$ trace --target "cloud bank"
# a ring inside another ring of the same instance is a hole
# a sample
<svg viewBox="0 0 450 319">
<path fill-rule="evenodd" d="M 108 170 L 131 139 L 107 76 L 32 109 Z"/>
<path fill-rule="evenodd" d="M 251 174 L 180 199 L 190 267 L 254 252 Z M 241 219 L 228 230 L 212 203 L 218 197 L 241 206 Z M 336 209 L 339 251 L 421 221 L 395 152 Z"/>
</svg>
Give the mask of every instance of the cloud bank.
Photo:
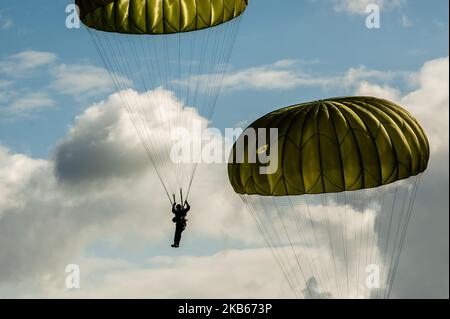
<svg viewBox="0 0 450 319">
<path fill-rule="evenodd" d="M 195 204 L 184 239 L 185 250 L 181 250 L 182 256 L 174 256 L 169 246 L 173 230 L 167 201 L 152 168 L 146 164 L 139 141 L 116 97 L 112 95 L 104 101 L 90 106 L 76 120 L 67 136 L 56 146 L 54 159 L 37 160 L 21 154 L 15 154 L 0 145 L 0 296 L 5 297 L 153 297 L 157 298 L 228 297 L 256 298 L 273 297 L 293 297 L 270 253 L 265 247 L 256 226 L 239 199 L 228 186 L 226 166 L 200 166 L 191 202 Z M 422 191 L 416 202 L 418 210 L 407 239 L 415 245 L 405 247 L 406 261 L 400 264 L 399 277 L 403 279 L 394 288 L 394 297 L 414 296 L 410 289 L 431 296 L 437 293 L 433 287 L 418 289 L 423 269 L 428 269 L 427 282 L 444 282 L 440 276 L 448 276 L 448 215 L 448 138 L 441 132 L 448 132 L 448 57 L 427 62 L 412 78 L 417 88 L 405 94 L 394 87 L 371 82 L 372 76 L 380 78 L 387 74 L 364 70 L 370 76 L 350 75 L 357 92 L 392 98 L 411 110 L 428 132 L 433 150 L 429 171 L 423 178 Z M 75 291 L 64 290 L 65 264 L 78 263 L 82 269 L 82 289 Z M 317 290 L 317 281 L 308 281 L 310 297 L 327 297 L 327 291 Z M 446 238 L 435 237 L 431 248 L 427 246 L 423 229 L 430 229 L 429 237 L 445 234 Z M 440 255 L 439 263 L 419 257 L 434 251 Z M 286 68 L 289 63 L 276 63 L 268 69 Z M 446 292 L 443 285 L 438 295 Z M 431 230 L 437 227 L 440 233 Z"/>
</svg>

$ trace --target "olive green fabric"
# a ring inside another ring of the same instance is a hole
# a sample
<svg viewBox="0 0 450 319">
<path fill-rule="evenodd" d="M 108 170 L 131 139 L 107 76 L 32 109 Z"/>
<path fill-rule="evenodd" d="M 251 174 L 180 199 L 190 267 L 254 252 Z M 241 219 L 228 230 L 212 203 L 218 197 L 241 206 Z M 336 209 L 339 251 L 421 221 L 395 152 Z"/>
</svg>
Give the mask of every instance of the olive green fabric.
<svg viewBox="0 0 450 319">
<path fill-rule="evenodd" d="M 85 25 L 96 30 L 111 32 L 131 34 L 166 34 L 193 31 L 212 27 L 229 21 L 241 15 L 245 10 L 249 0 L 75 0 L 80 10 L 80 18 Z"/>
<path fill-rule="evenodd" d="M 248 155 L 244 155 L 244 163 L 230 163 L 228 167 L 229 179 L 236 193 L 251 195 L 255 194 L 277 196 L 342 192 L 375 187 L 387 184 L 419 174 L 426 169 L 429 157 L 429 146 L 427 138 L 423 130 L 417 122 L 406 110 L 389 101 L 371 97 L 344 97 L 317 101 L 284 108 L 273 112 L 255 121 L 249 128 L 267 128 L 267 142 L 269 128 L 278 128 L 278 169 L 275 174 L 268 175 L 260 174 L 261 163 L 249 163 Z M 232 151 L 232 160 L 236 155 L 236 143 Z M 248 143 L 245 143 L 245 154 L 248 154 Z M 269 143 L 267 153 L 271 152 Z"/>
</svg>

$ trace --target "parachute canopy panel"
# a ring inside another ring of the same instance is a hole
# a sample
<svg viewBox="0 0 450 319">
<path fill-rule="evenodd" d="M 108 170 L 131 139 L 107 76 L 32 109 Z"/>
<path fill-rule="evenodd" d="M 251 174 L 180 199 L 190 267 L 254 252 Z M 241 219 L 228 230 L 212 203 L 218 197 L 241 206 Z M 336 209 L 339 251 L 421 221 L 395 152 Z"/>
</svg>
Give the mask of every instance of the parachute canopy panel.
<svg viewBox="0 0 450 319">
<path fill-rule="evenodd" d="M 229 179 L 234 190 L 239 194 L 277 196 L 329 193 L 357 190 L 381 186 L 419 174 L 426 169 L 429 158 L 429 146 L 427 138 L 422 128 L 410 113 L 401 107 L 389 101 L 372 97 L 344 97 L 316 101 L 284 108 L 265 115 L 248 127 L 254 129 L 265 128 L 267 132 L 272 128 L 278 128 L 278 150 L 271 150 L 269 145 L 266 152 L 278 151 L 278 168 L 274 174 L 266 175 L 260 173 L 261 163 L 250 163 L 246 160 L 242 163 L 235 163 L 237 142 L 233 147 L 232 160 L 228 167 Z M 244 143 L 244 155 L 257 150 L 248 150 L 249 143 Z"/>
<path fill-rule="evenodd" d="M 131 34 L 167 34 L 194 31 L 216 26 L 227 22 L 239 16 L 245 11 L 248 4 L 248 0 L 75 0 L 80 10 L 80 18 L 85 25 L 93 29 L 101 31 Z"/>
</svg>

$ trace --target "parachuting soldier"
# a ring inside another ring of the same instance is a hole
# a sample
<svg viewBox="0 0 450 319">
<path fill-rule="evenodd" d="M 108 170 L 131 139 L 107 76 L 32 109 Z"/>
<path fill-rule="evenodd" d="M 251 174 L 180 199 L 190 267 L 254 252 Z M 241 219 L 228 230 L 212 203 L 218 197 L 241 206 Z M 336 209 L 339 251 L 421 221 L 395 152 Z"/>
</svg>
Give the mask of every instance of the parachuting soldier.
<svg viewBox="0 0 450 319">
<path fill-rule="evenodd" d="M 172 213 L 176 215 L 175 216 L 172 220 L 176 225 L 175 233 L 174 238 L 174 243 L 170 246 L 178 249 L 181 238 L 182 232 L 185 230 L 187 221 L 186 216 L 187 214 L 190 210 L 190 206 L 186 199 L 183 206 L 181 204 L 177 204 L 175 200 L 174 201 L 172 207 Z"/>
</svg>

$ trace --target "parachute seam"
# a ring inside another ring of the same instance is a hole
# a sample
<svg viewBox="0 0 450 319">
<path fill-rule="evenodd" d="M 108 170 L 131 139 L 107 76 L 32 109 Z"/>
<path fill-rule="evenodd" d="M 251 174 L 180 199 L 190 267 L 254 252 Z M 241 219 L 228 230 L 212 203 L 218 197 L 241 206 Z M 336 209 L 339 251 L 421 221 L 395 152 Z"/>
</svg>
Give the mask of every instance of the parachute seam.
<svg viewBox="0 0 450 319">
<path fill-rule="evenodd" d="M 299 152 L 300 154 L 299 163 L 299 174 L 302 181 L 302 184 L 303 190 L 302 190 L 298 188 L 288 181 L 288 184 L 292 186 L 292 188 L 296 189 L 299 193 L 304 194 L 305 194 L 305 188 L 303 176 L 302 164 L 302 160 L 301 156 L 302 152 L 302 148 L 298 145 L 296 144 L 301 144 L 301 140 L 303 132 L 304 125 L 302 125 L 301 130 L 299 137 L 299 141 L 295 141 L 290 135 L 286 135 L 285 138 L 288 139 Z M 300 109 L 295 116 L 296 116 L 296 120 L 300 114 L 305 113 L 307 114 L 304 109 Z"/>
<path fill-rule="evenodd" d="M 362 106 L 352 102 L 348 102 L 353 106 L 355 113 L 358 117 L 364 124 L 366 128 L 365 132 L 366 132 L 367 136 L 370 137 L 371 140 L 376 150 L 378 166 L 378 169 L 380 177 L 380 181 L 378 182 L 376 178 L 368 171 L 367 170 L 368 175 L 375 179 L 376 180 L 378 185 L 382 185 L 384 184 L 382 171 L 382 162 L 378 146 L 376 140 L 376 135 L 377 137 L 382 126 L 381 122 L 373 113 L 366 109 L 365 110 L 369 112 L 375 119 L 378 123 L 377 124 L 377 129 L 375 137 L 371 132 L 368 125 L 367 124 L 358 113 L 357 111 L 361 111 L 360 108 L 364 107 Z M 358 101 L 364 105 L 368 104 L 363 101 Z M 384 126 L 382 127 L 386 130 Z M 398 164 L 398 160 L 397 158 L 397 162 Z"/>
<path fill-rule="evenodd" d="M 309 105 L 304 108 L 305 115 L 305 119 L 304 119 L 300 134 L 300 141 L 299 145 L 304 144 L 302 143 L 304 130 L 305 125 L 304 124 L 309 115 L 309 113 L 312 107 L 312 104 Z M 308 192 L 306 189 L 305 180 L 303 170 L 303 163 L 301 154 L 302 152 L 301 150 L 300 155 L 300 173 L 302 180 L 304 192 L 305 193 L 307 194 Z"/>
<path fill-rule="evenodd" d="M 356 115 L 359 118 L 366 128 L 366 130 L 364 130 L 365 134 L 369 137 L 373 144 L 376 151 L 377 157 L 377 161 L 378 165 L 377 166 L 380 176 L 380 181 L 378 181 L 376 177 L 368 170 L 364 169 L 366 170 L 364 171 L 376 181 L 377 185 L 383 185 L 383 177 L 381 167 L 382 164 L 381 159 L 376 141 L 367 124 L 362 118 L 358 112 L 362 112 L 361 108 L 363 108 L 362 105 L 359 105 L 352 101 L 348 102 L 347 103 L 351 105 L 353 109 L 353 111 Z M 370 112 L 366 109 L 363 110 L 367 111 L 375 118 L 377 126 L 377 131 L 376 135 L 377 135 L 380 128 L 381 123 L 379 119 L 371 112 Z M 359 101 L 360 103 L 364 103 L 364 101 Z M 345 104 L 345 102 L 342 103 Z"/>
<path fill-rule="evenodd" d="M 224 23 L 225 19 L 225 0 L 222 0 L 222 17 L 221 22 Z"/>
<path fill-rule="evenodd" d="M 348 120 L 346 115 L 341 111 L 339 107 L 336 106 L 348 125 L 350 129 L 352 135 L 354 139 L 354 144 L 356 145 L 357 149 L 358 158 L 360 163 L 360 171 L 358 176 L 349 187 L 349 190 L 353 188 L 362 176 L 362 181 L 363 187 L 364 189 L 365 183 L 365 177 L 364 175 L 365 171 L 364 164 L 362 158 L 361 149 L 359 145 L 358 140 L 356 137 L 355 131 Z M 343 103 L 338 101 L 333 101 L 335 102 L 331 102 L 341 107 L 342 107 L 342 105 L 348 108 L 354 113 L 354 112 L 351 107 L 349 107 Z"/>
<path fill-rule="evenodd" d="M 148 20 L 148 11 L 149 13 L 148 6 L 148 1 L 145 1 L 145 8 L 144 6 L 145 14 L 145 33 L 147 33 L 149 29 L 148 22 L 149 18 Z"/>
<path fill-rule="evenodd" d="M 388 135 L 390 140 L 391 140 L 393 151 L 397 160 L 396 162 L 397 166 L 397 174 L 396 179 L 398 180 L 400 177 L 400 172 L 399 167 L 402 166 L 408 171 L 410 176 L 411 176 L 412 168 L 412 157 L 411 148 L 408 142 L 408 141 L 404 135 L 403 131 L 392 117 L 388 114 L 382 109 L 382 105 L 376 101 L 374 102 L 375 106 L 376 105 L 378 110 L 387 116 L 400 131 L 408 146 L 410 150 L 411 162 L 411 168 L 408 169 L 408 168 L 405 163 L 402 162 L 398 157 L 398 153 L 396 149 L 396 145 L 393 142 L 389 133 L 386 135 Z M 377 118 L 387 133 L 389 131 L 385 128 L 393 124 L 389 123 L 385 123 L 379 119 Z M 386 181 L 389 181 L 395 173 L 395 170 L 389 177 Z M 368 104 L 363 101 L 363 102 L 366 106 Z M 384 182 L 383 180 L 383 184 L 385 184 Z M 375 113 L 374 116 L 376 117 Z"/>
<path fill-rule="evenodd" d="M 128 13 L 127 17 L 128 23 L 128 31 L 131 32 L 132 30 L 132 21 L 131 14 L 132 2 L 134 1 L 130 0 L 129 0 L 128 5 Z"/>
<path fill-rule="evenodd" d="M 118 11 L 118 7 L 117 2 L 113 2 L 113 6 L 114 22 L 114 27 L 117 31 L 119 29 L 118 24 L 118 17 L 117 19 Z"/>
<path fill-rule="evenodd" d="M 327 137 L 327 136 L 318 132 L 313 134 L 303 143 L 303 144 L 300 148 L 300 150 L 303 150 L 304 146 L 305 148 L 307 143 L 308 144 L 310 140 L 311 140 L 315 137 L 319 136 L 320 137 L 322 135 L 326 137 Z"/>
<path fill-rule="evenodd" d="M 322 172 L 323 177 L 327 179 L 328 182 L 340 190 L 338 192 L 344 191 L 344 189 L 332 181 L 332 179 L 328 177 L 325 173 Z"/>
<path fill-rule="evenodd" d="M 318 192 L 314 192 L 312 191 L 320 180 L 322 179 L 322 183 L 323 183 L 323 179 L 322 174 L 319 174 L 319 175 L 315 180 L 311 187 L 306 193 L 309 194 L 318 194 L 323 192 L 324 193 L 326 192 L 324 188 L 322 188 L 322 191 Z"/>
<path fill-rule="evenodd" d="M 213 6 L 211 2 L 209 2 L 209 21 L 208 26 L 212 26 L 213 24 Z"/>
<path fill-rule="evenodd" d="M 94 23 L 94 24 L 98 24 L 101 19 L 102 19 L 102 15 L 99 16 L 101 17 L 97 17 Z M 99 11 L 102 13 L 102 10 Z M 95 12 L 94 10 L 93 12 Z"/>
<path fill-rule="evenodd" d="M 181 31 L 180 27 L 174 27 L 168 19 L 164 19 L 164 28 L 165 33 L 173 33 L 175 32 L 176 33 Z M 169 27 L 174 31 L 168 30 L 168 28 Z M 163 17 L 165 17 L 165 13 L 164 11 Z M 180 13 L 180 20 L 181 18 L 181 11 Z M 168 26 L 167 28 L 166 25 Z M 164 3 L 166 3 L 165 1 Z M 180 25 L 181 27 L 181 24 Z"/>
<path fill-rule="evenodd" d="M 343 185 L 343 187 L 337 187 L 343 190 L 347 189 L 346 188 L 345 186 L 346 186 L 344 170 L 344 165 L 342 157 L 341 146 L 341 144 L 339 142 L 338 135 L 335 123 L 334 124 L 334 119 L 329 109 L 331 106 L 333 109 L 337 109 L 336 108 L 333 104 L 329 105 L 327 101 L 323 103 L 327 106 L 329 117 L 331 120 L 332 125 L 334 130 L 335 135 L 335 139 L 337 142 L 339 156 L 339 160 L 341 168 L 341 173 Z M 348 132 L 346 132 L 345 136 L 350 133 Z"/>
<path fill-rule="evenodd" d="M 389 105 L 380 103 L 381 106 L 396 115 L 395 120 L 398 116 L 398 121 L 400 121 L 402 125 L 401 131 L 405 138 L 408 143 L 409 147 L 411 151 L 411 155 L 412 163 L 413 163 L 415 159 L 418 163 L 415 170 L 412 164 L 410 171 L 411 175 L 415 175 L 420 173 L 422 169 L 422 158 L 423 154 L 422 151 L 422 147 L 421 136 L 418 136 L 418 126 L 413 117 L 407 112 L 403 112 L 399 109 L 393 110 Z M 406 138 L 407 134 L 411 137 L 413 148 Z M 395 122 L 394 117 L 390 116 L 393 120 Z M 383 110 L 384 114 L 387 112 Z"/>
<path fill-rule="evenodd" d="M 284 184 L 286 193 L 288 193 L 287 186 L 284 176 L 284 166 L 286 155 L 284 150 L 286 145 L 286 137 L 289 136 L 289 133 L 295 121 L 294 121 L 297 117 L 300 112 L 301 111 L 297 110 L 293 112 L 295 113 L 290 119 L 290 121 L 287 127 L 286 132 L 284 138 L 282 150 L 282 165 L 281 169 L 282 175 L 280 178 L 281 179 L 282 177 Z"/>
<path fill-rule="evenodd" d="M 265 176 L 266 182 L 266 183 L 268 186 L 269 190 L 268 194 L 271 195 L 273 195 L 273 190 L 272 192 L 271 186 L 268 179 L 268 175 Z M 276 125 L 273 126 L 278 127 L 280 126 L 280 123 L 282 123 L 286 117 L 287 116 L 283 116 L 276 119 L 277 121 Z M 274 186 L 275 186 L 274 190 L 276 187 L 279 183 L 279 179 L 275 182 Z M 251 171 L 252 169 L 252 175 L 253 173 L 253 166 L 255 165 L 252 165 Z M 256 125 L 250 125 L 254 128 L 255 128 Z M 259 140 L 257 140 L 257 145 L 259 144 Z M 282 178 L 282 177 L 283 176 L 279 177 Z M 282 155 L 283 157 L 283 154 Z"/>
<path fill-rule="evenodd" d="M 258 185 L 258 183 L 256 183 L 254 178 L 253 175 L 253 170 L 251 170 L 251 179 L 253 182 L 253 183 L 255 190 L 257 189 L 263 193 L 265 194 L 263 195 L 272 195 L 271 192 L 267 192 Z"/>
<path fill-rule="evenodd" d="M 320 175 L 322 182 L 322 188 L 324 192 L 326 192 L 325 185 L 323 170 L 323 165 L 322 161 L 323 155 L 322 157 L 321 142 L 320 135 L 319 133 L 318 140 L 318 151 L 320 167 Z M 319 114 L 321 110 L 321 106 L 324 105 L 322 100 L 317 107 L 317 131 L 320 132 L 320 118 Z M 317 183 L 317 180 L 316 183 L 314 185 Z"/>
<path fill-rule="evenodd" d="M 160 20 L 156 22 L 155 26 L 152 31 L 155 30 L 156 32 L 154 33 L 158 33 L 158 30 L 159 26 L 162 26 L 163 34 L 165 31 L 165 18 L 164 20 L 165 12 L 165 5 L 164 7 L 165 0 L 162 0 L 161 2 L 161 6 L 162 16 L 158 19 Z"/>
<path fill-rule="evenodd" d="M 339 140 L 339 146 L 343 146 L 342 145 L 346 139 L 349 134 L 351 133 L 350 130 L 351 129 L 347 130 L 347 131 L 342 138 L 340 142 Z"/>
<path fill-rule="evenodd" d="M 297 195 L 301 195 L 305 194 L 304 191 L 299 190 L 294 184 L 285 179 L 286 183 L 290 185 L 291 188 L 296 190 L 297 191 L 296 193 Z M 289 195 L 293 195 L 291 194 L 285 194 L 289 196 Z"/>
<path fill-rule="evenodd" d="M 380 119 L 377 117 L 375 113 L 372 113 L 374 117 L 376 117 L 379 122 L 380 122 L 380 126 L 379 131 L 381 130 L 381 127 L 383 127 L 389 137 L 390 140 L 393 147 L 393 151 L 397 160 L 396 159 L 397 169 L 397 180 L 399 177 L 399 168 L 400 164 L 406 168 L 407 168 L 404 163 L 400 162 L 395 148 L 395 144 L 393 142 L 387 129 L 386 130 L 386 126 L 391 125 L 391 123 L 385 123 Z M 402 132 L 402 135 L 404 135 L 403 131 L 392 118 L 389 114 L 388 114 L 382 109 L 382 105 L 375 101 L 375 105 L 377 106 L 377 110 L 378 110 L 388 117 L 388 118 L 392 120 L 393 124 Z M 386 180 L 387 181 L 389 181 L 395 173 L 394 169 Z M 363 101 L 364 105 L 367 107 L 371 108 L 371 106 L 366 103 L 367 102 Z M 382 181 L 382 184 L 385 184 L 384 181 Z M 408 144 L 406 137 L 405 138 L 405 139 Z M 379 133 L 380 132 L 378 132 L 377 137 Z M 412 153 L 411 156 L 412 158 Z"/>
<path fill-rule="evenodd" d="M 387 133 L 387 135 L 391 143 L 392 147 L 392 151 L 396 159 L 395 166 L 396 169 L 394 169 L 386 180 L 383 180 L 383 177 L 381 173 L 381 185 L 383 185 L 390 180 L 395 173 L 397 173 L 396 179 L 398 180 L 399 178 L 399 160 L 395 146 L 395 145 L 388 131 L 381 121 L 376 117 L 374 113 L 371 112 L 372 116 L 376 118 L 376 119 L 379 123 L 384 129 Z M 379 161 L 379 166 L 381 170 L 381 159 L 379 153 L 378 147 L 376 147 Z M 374 143 L 375 146 L 377 146 L 376 142 L 371 133 L 369 129 L 367 132 L 371 135 L 369 135 Z M 364 101 L 361 102 L 367 107 L 367 103 Z"/>
<path fill-rule="evenodd" d="M 194 20 L 195 24 L 195 28 L 198 29 L 198 0 L 194 0 L 195 6 L 195 15 Z"/>
<path fill-rule="evenodd" d="M 182 11 L 181 0 L 178 0 L 179 10 L 180 10 L 179 21 L 179 29 L 181 32 L 182 28 L 182 17 L 183 13 Z"/>
<path fill-rule="evenodd" d="M 328 135 L 323 133 L 319 133 L 314 135 L 318 135 L 319 136 L 327 139 L 331 142 L 336 146 L 339 146 L 339 143 L 334 139 Z"/>
<path fill-rule="evenodd" d="M 145 33 L 147 29 L 146 24 L 147 20 L 146 22 L 147 19 L 145 17 L 144 22 L 144 29 L 141 29 L 140 26 L 136 25 L 138 24 L 133 24 L 137 30 L 139 30 L 140 33 L 141 31 L 141 34 Z M 146 10 L 147 2 L 147 1 L 145 1 L 145 8 Z M 145 15 L 146 13 L 148 11 L 145 11 Z M 131 0 L 130 3 L 132 2 Z"/>
</svg>

